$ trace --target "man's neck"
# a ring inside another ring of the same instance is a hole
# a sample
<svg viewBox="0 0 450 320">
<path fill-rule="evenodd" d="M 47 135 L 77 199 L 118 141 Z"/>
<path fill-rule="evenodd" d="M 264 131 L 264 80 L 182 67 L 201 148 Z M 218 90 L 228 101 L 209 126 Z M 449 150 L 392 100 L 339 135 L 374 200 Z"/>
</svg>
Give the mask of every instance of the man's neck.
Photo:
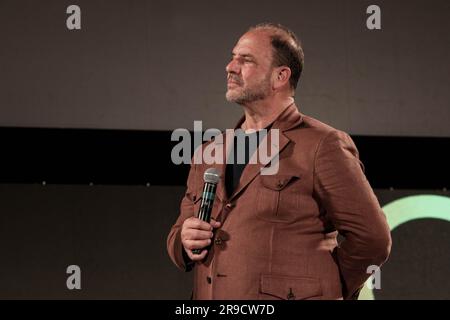
<svg viewBox="0 0 450 320">
<path fill-rule="evenodd" d="M 245 120 L 241 126 L 243 130 L 251 132 L 251 131 L 263 129 L 273 122 L 284 110 L 294 102 L 294 99 L 291 97 L 283 99 L 276 99 L 278 100 L 270 99 L 260 100 L 244 105 L 243 105 L 245 117 Z"/>
</svg>

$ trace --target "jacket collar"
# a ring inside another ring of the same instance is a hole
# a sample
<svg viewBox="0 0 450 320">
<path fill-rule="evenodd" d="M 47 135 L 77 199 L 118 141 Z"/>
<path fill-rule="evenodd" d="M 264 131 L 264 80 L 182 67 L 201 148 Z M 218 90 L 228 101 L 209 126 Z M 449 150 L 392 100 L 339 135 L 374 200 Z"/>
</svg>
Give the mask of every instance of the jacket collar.
<svg viewBox="0 0 450 320">
<path fill-rule="evenodd" d="M 273 129 L 278 129 L 283 132 L 289 130 L 298 126 L 303 122 L 303 115 L 299 112 L 297 107 L 294 102 L 293 102 L 280 113 L 277 117 L 271 124 Z M 245 115 L 240 118 L 240 119 L 234 129 L 236 130 L 240 128 L 245 120 Z"/>
</svg>

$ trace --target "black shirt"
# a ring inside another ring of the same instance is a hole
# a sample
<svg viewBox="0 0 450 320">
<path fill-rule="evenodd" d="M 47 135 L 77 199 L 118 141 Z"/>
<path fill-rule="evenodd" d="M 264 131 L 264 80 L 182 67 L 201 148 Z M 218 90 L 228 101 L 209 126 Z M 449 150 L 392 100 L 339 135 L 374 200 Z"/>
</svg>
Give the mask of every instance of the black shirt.
<svg viewBox="0 0 450 320">
<path fill-rule="evenodd" d="M 235 131 L 233 147 L 230 153 L 227 161 L 225 177 L 225 186 L 228 197 L 230 197 L 238 185 L 245 166 L 249 163 L 250 159 L 257 149 L 261 140 L 262 140 L 267 132 L 267 129 L 257 131 L 247 134 L 240 130 Z"/>
</svg>

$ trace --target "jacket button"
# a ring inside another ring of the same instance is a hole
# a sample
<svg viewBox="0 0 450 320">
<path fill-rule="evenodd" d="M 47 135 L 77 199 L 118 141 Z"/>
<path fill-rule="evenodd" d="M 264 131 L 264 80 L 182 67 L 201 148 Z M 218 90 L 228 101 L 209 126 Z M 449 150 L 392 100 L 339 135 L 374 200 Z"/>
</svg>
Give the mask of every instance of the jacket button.
<svg viewBox="0 0 450 320">
<path fill-rule="evenodd" d="M 287 296 L 287 299 L 290 300 L 294 300 L 295 298 L 295 296 L 292 291 L 292 288 L 290 288 L 290 290 Z"/>
<path fill-rule="evenodd" d="M 208 284 L 211 284 L 212 281 L 211 277 L 207 276 L 206 281 L 207 279 Z"/>
<path fill-rule="evenodd" d="M 219 237 L 217 237 L 214 241 L 215 244 L 217 245 L 221 245 L 223 240 Z"/>
<path fill-rule="evenodd" d="M 283 182 L 279 181 L 281 182 L 278 182 L 277 187 L 281 189 L 283 186 L 284 185 Z"/>
<path fill-rule="evenodd" d="M 225 206 L 230 209 L 234 207 L 234 204 L 233 203 L 229 203 Z"/>
</svg>

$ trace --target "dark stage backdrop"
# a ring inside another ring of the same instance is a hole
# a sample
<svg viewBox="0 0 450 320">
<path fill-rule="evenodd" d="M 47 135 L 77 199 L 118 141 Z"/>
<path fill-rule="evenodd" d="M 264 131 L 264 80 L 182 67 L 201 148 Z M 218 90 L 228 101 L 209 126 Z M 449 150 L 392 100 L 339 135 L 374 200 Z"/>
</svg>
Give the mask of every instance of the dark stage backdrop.
<svg viewBox="0 0 450 320">
<path fill-rule="evenodd" d="M 232 48 L 239 37 L 251 25 L 266 21 L 280 22 L 293 29 L 302 40 L 305 53 L 305 67 L 297 93 L 297 101 L 302 111 L 355 135 L 450 136 L 449 80 L 450 30 L 450 2 L 446 0 L 320 0 L 281 0 L 277 1 L 257 0 L 230 1 L 216 0 L 181 1 L 177 0 L 127 0 L 119 1 L 97 0 L 0 0 L 0 126 L 169 130 L 180 127 L 192 130 L 194 120 L 204 120 L 204 127 L 232 128 L 241 110 L 225 101 L 225 66 L 229 60 Z M 81 30 L 68 30 L 66 26 L 66 8 L 75 3 L 81 8 Z M 375 3 L 381 8 L 381 30 L 368 30 L 366 8 Z"/>
<path fill-rule="evenodd" d="M 2 198 L 0 205 L 0 250 L 1 254 L 0 285 L 0 299 L 28 298 L 35 299 L 53 298 L 62 299 L 189 299 L 193 274 L 179 271 L 171 262 L 166 252 L 165 240 L 171 225 L 175 221 L 184 187 L 107 186 L 41 185 L 1 184 L 0 191 Z M 391 204 L 385 211 L 393 222 L 397 213 L 412 219 L 398 225 L 392 232 L 394 244 L 391 258 L 381 272 L 381 290 L 373 290 L 376 299 L 450 298 L 450 280 L 445 275 L 450 268 L 450 252 L 448 248 L 450 229 L 450 196 L 449 192 L 426 190 L 409 191 L 403 190 L 375 190 L 382 205 Z M 68 290 L 66 286 L 66 268 L 70 265 L 78 265 L 81 269 L 81 290 Z M 420 207 L 424 200 L 431 201 L 416 215 L 414 207 Z M 436 194 L 430 198 L 410 197 L 424 194 Z M 448 220 L 437 218 L 442 213 Z M 391 203 L 401 198 L 403 202 Z"/>
</svg>

